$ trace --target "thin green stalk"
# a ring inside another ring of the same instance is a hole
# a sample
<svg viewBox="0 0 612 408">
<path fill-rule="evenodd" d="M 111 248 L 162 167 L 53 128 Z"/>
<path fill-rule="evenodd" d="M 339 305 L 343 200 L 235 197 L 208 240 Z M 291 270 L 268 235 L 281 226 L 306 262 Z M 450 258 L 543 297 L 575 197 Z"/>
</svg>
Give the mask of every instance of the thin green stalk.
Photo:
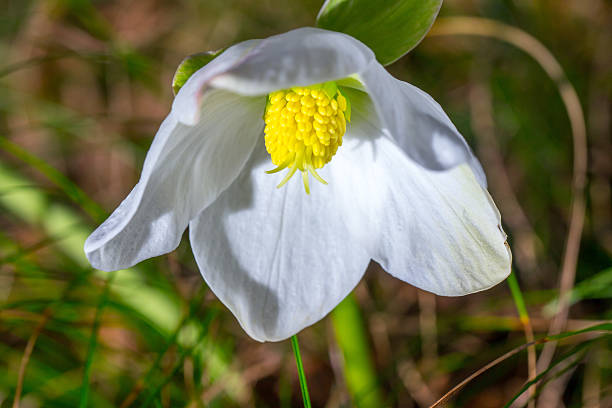
<svg viewBox="0 0 612 408">
<path fill-rule="evenodd" d="M 529 322 L 529 317 L 522 293 L 515 274 L 514 271 L 508 276 L 507 281 L 510 288 L 515 305 L 519 314 L 520 319 L 522 323 Z"/>
<path fill-rule="evenodd" d="M 299 346 L 298 340 L 296 335 L 291 337 L 291 342 L 296 362 L 301 391 L 305 408 L 311 408 L 310 398 L 309 395 L 306 378 L 302 362 Z"/>
<path fill-rule="evenodd" d="M 523 296 L 515 273 L 513 270 L 507 279 L 517 311 L 525 333 L 526 342 L 534 342 L 534 337 L 533 330 Z M 532 346 L 527 348 L 528 366 L 528 374 L 529 380 L 533 380 L 537 374 L 537 364 L 535 348 L 536 347 Z M 535 384 L 529 388 L 529 396 L 532 397 L 536 395 L 536 389 Z M 532 400 L 528 404 L 528 408 L 532 408 L 535 406 Z"/>
</svg>

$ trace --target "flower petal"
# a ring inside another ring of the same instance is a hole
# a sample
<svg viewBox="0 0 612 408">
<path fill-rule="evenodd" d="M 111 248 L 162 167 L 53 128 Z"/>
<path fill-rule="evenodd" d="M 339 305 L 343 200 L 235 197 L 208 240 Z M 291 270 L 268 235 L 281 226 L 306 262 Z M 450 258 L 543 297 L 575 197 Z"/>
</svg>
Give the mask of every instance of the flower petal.
<svg viewBox="0 0 612 408">
<path fill-rule="evenodd" d="M 481 187 L 467 164 L 460 165 L 450 170 L 442 171 L 427 170 L 405 158 L 401 173 L 396 166 L 387 168 L 389 177 L 395 173 L 396 183 L 401 180 L 401 185 L 393 189 L 392 202 L 383 214 L 381 221 L 384 226 L 381 236 L 381 245 L 375 259 L 391 274 L 422 289 L 444 296 L 459 296 L 487 289 L 506 279 L 511 270 L 511 255 L 501 223 L 500 215 L 487 191 Z M 386 139 L 381 139 L 381 156 L 397 164 L 402 158 L 398 148 Z"/>
<path fill-rule="evenodd" d="M 324 317 L 356 286 L 366 269 L 375 246 L 376 233 L 365 229 L 362 220 L 370 215 L 366 212 L 373 204 L 365 199 L 370 194 L 376 194 L 376 179 L 364 169 L 353 174 L 349 171 L 356 163 L 344 159 L 340 150 L 330 165 L 322 169 L 320 175 L 330 183 L 326 186 L 311 179 L 311 194 L 306 196 L 301 178 L 296 176 L 280 189 L 275 188 L 283 175 L 270 175 L 263 172 L 273 166 L 261 143 L 255 150 L 252 163 L 246 165 L 247 170 L 215 202 L 190 223 L 190 240 L 198 264 L 205 281 L 219 298 L 234 314 L 245 331 L 257 341 L 279 341 L 287 338 Z M 353 160 L 367 159 L 356 155 Z M 363 181 L 355 183 L 362 175 Z"/>
<path fill-rule="evenodd" d="M 380 183 L 377 195 L 383 197 L 384 208 L 372 208 L 367 228 L 378 233 L 378 247 L 371 255 L 387 271 L 394 276 L 420 288 L 441 295 L 452 296 L 463 295 L 487 289 L 505 279 L 510 272 L 511 255 L 501 223 L 500 215 L 486 189 L 482 188 L 468 164 L 461 164 L 449 170 L 429 170 L 412 161 L 392 139 L 379 133 L 379 137 L 371 139 L 376 153 L 370 166 L 376 169 Z M 364 105 L 353 104 L 353 121 L 349 136 L 367 140 L 368 135 L 376 135 L 379 130 L 363 110 Z"/>
<path fill-rule="evenodd" d="M 140 180 L 127 197 L 113 213 L 85 242 L 85 252 L 93 267 L 104 270 L 115 270 L 131 266 L 145 259 L 175 250 L 190 219 L 213 201 L 239 174 L 262 133 L 263 123 L 261 117 L 265 104 L 265 98 L 247 98 L 220 90 L 211 90 L 204 95 L 202 105 L 202 119 L 194 126 L 188 126 L 178 122 L 174 110 L 163 122 L 147 154 Z"/>
<path fill-rule="evenodd" d="M 408 155 L 413 160 L 426 168 L 436 170 L 446 170 L 462 163 L 468 163 L 474 172 L 481 186 L 486 187 L 486 179 L 482 168 L 464 139 L 437 102 L 426 93 L 414 86 L 399 80 L 390 75 L 380 63 L 374 62 L 363 72 L 359 76 L 364 84 L 384 127 L 388 130 L 395 141 Z"/>
<path fill-rule="evenodd" d="M 342 33 L 309 27 L 305 27 L 270 37 L 262 41 L 254 48 L 238 63 L 224 73 L 212 78 L 211 85 L 245 95 L 264 95 L 276 90 L 325 82 L 344 78 L 363 71 L 375 60 L 374 53 L 365 45 L 351 36 Z"/>
</svg>

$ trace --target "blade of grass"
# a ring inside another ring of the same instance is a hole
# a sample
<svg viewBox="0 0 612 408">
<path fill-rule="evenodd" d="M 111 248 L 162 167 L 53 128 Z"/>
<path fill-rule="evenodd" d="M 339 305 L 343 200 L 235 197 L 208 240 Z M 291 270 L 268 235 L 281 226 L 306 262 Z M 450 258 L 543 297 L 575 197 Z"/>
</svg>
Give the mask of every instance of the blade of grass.
<svg viewBox="0 0 612 408">
<path fill-rule="evenodd" d="M 203 284 L 201 288 L 191 300 L 188 313 L 184 315 L 175 331 L 171 335 L 163 348 L 158 352 L 155 360 L 145 375 L 138 380 L 136 382 L 120 406 L 120 408 L 127 408 L 133 403 L 146 384 L 150 383 L 154 374 L 157 370 L 164 356 L 172 345 L 176 344 L 178 337 L 188 321 L 193 317 L 196 307 L 200 305 L 202 297 L 206 290 L 206 286 Z"/>
<path fill-rule="evenodd" d="M 0 78 L 21 70 L 36 67 L 44 63 L 57 60 L 73 58 L 76 59 L 84 59 L 96 61 L 102 64 L 110 62 L 114 56 L 113 54 L 101 52 L 99 53 L 83 50 L 79 51 L 70 50 L 69 48 L 53 54 L 49 54 L 38 57 L 31 58 L 13 63 L 0 68 Z"/>
<path fill-rule="evenodd" d="M 167 384 L 183 365 L 184 360 L 187 356 L 191 356 L 201 343 L 201 342 L 207 338 L 208 330 L 209 325 L 217 314 L 219 310 L 210 308 L 198 328 L 200 331 L 196 339 L 191 347 L 187 347 L 182 350 L 170 373 L 163 378 L 149 393 L 147 398 L 141 406 L 143 408 L 148 407 L 154 400 L 154 399 L 164 386 Z"/>
<path fill-rule="evenodd" d="M 581 330 L 566 332 L 551 336 L 545 337 L 535 341 L 518 346 L 501 356 L 487 364 L 469 376 L 454 387 L 445 394 L 429 408 L 434 408 L 440 406 L 445 403 L 454 395 L 467 385 L 470 382 L 491 368 L 506 360 L 521 351 L 531 346 L 537 345 L 559 340 L 581 334 L 597 331 L 612 332 L 612 323 L 602 323 Z M 528 382 L 527 388 L 536 383 L 532 381 Z"/>
<path fill-rule="evenodd" d="M 584 299 L 603 299 L 612 298 L 612 268 L 607 268 L 588 278 L 583 280 L 574 287 L 570 294 L 570 304 L 572 305 Z M 559 298 L 555 298 L 547 304 L 544 307 L 545 312 L 557 310 L 559 303 Z"/>
<path fill-rule="evenodd" d="M 91 230 L 72 209 L 51 201 L 41 189 L 37 188 L 33 183 L 0 162 L 0 190 L 5 193 L 0 195 L 0 205 L 7 211 L 32 226 L 40 228 L 50 237 L 55 240 L 54 245 L 78 266 L 90 270 L 90 266 L 83 251 L 83 245 Z M 110 288 L 111 293 L 124 305 L 135 311 L 139 318 L 147 322 L 165 337 L 170 337 L 179 325 L 181 318 L 182 301 L 176 293 L 158 288 L 146 282 L 143 276 L 147 275 L 142 267 L 133 268 L 117 271 Z M 195 358 L 210 369 L 212 376 L 219 376 L 224 373 L 232 373 L 232 387 L 225 390 L 233 400 L 240 400 L 240 394 L 246 387 L 240 376 L 212 344 L 208 349 L 197 348 Z M 93 271 L 97 277 L 105 279 L 106 273 L 99 271 Z"/>
<path fill-rule="evenodd" d="M 25 248 L 20 248 L 0 258 L 0 265 L 7 264 L 15 263 L 24 257 L 30 255 L 30 254 L 53 244 L 56 240 L 49 238 L 44 238 L 38 242 L 29 246 Z"/>
<path fill-rule="evenodd" d="M 561 356 L 555 361 L 545 370 L 539 374 L 532 380 L 527 382 L 512 398 L 504 406 L 504 408 L 509 408 L 511 404 L 519 398 L 526 390 L 539 381 L 556 366 L 579 352 L 584 350 L 591 345 L 597 341 L 603 338 L 611 338 L 611 335 L 603 335 L 596 338 L 585 341 L 579 344 L 566 353 Z M 571 364 L 567 368 L 571 368 Z"/>
<path fill-rule="evenodd" d="M 577 367 L 583 360 L 590 349 L 589 348 L 580 351 L 576 354 L 568 357 L 569 362 L 563 367 L 559 368 L 555 367 L 554 370 L 550 370 L 547 376 L 541 379 L 540 383 L 538 385 L 538 391 L 534 397 L 528 397 L 530 402 L 537 402 L 536 398 L 541 398 L 542 394 L 547 391 L 551 387 L 555 388 L 561 386 L 561 389 L 557 388 L 557 390 L 562 392 L 562 388 L 564 388 L 571 376 L 575 371 Z M 519 405 L 521 401 L 517 400 L 510 407 Z"/>
<path fill-rule="evenodd" d="M 57 186 L 73 201 L 97 222 L 101 222 L 107 215 L 105 211 L 73 182 L 61 172 L 51 166 L 43 160 L 14 143 L 4 137 L 0 137 L 0 148 L 10 154 L 37 170 Z"/>
<path fill-rule="evenodd" d="M 111 284 L 115 275 L 115 271 L 108 276 L 108 278 L 105 283 L 103 293 L 101 296 L 97 306 L 88 347 L 87 356 L 85 361 L 83 378 L 80 395 L 80 400 L 79 407 L 84 408 L 88 406 L 88 401 L 90 382 L 91 369 L 97 345 L 98 337 L 98 333 L 103 311 L 108 301 Z"/>
<path fill-rule="evenodd" d="M 27 343 L 20 364 L 19 368 L 16 388 L 12 408 L 19 408 L 21 395 L 23 388 L 23 383 L 25 376 L 25 371 L 35 346 L 37 340 L 48 320 L 51 314 L 51 309 L 47 307 L 39 323 L 34 330 Z"/>
<path fill-rule="evenodd" d="M 28 189 L 15 189 L 11 192 L 0 196 L 0 205 L 29 224 L 39 227 L 49 236 L 56 239 L 55 245 L 73 261 L 81 267 L 89 269 L 90 265 L 84 254 L 83 245 L 91 229 L 85 225 L 80 217 L 69 208 L 50 201 L 43 192 L 35 188 Z M 139 312 L 142 316 L 162 333 L 169 335 L 178 325 L 180 318 L 180 300 L 177 296 L 166 291 L 159 290 L 143 282 L 144 271 L 138 267 L 118 271 L 111 285 L 112 292 L 120 298 L 122 302 Z M 0 164 L 0 190 L 10 191 L 10 187 L 17 186 L 32 185 L 22 177 Z M 106 273 L 99 271 L 95 271 L 96 276 L 106 280 Z"/>
<path fill-rule="evenodd" d="M 527 343 L 534 342 L 534 334 L 530 319 L 521 290 L 514 271 L 513 270 L 507 280 L 508 284 L 524 330 Z M 527 348 L 528 364 L 528 379 L 530 380 L 536 377 L 537 373 L 536 366 L 536 353 L 534 345 Z M 535 385 L 529 389 L 529 396 L 533 397 L 536 392 Z M 530 402 L 528 406 L 533 407 L 533 403 Z"/>
<path fill-rule="evenodd" d="M 89 271 L 85 271 L 78 274 L 72 279 L 64 290 L 61 296 L 46 307 L 38 324 L 33 331 L 27 343 L 21 360 L 17 379 L 17 383 L 12 408 L 19 408 L 21 395 L 23 389 L 23 385 L 26 369 L 35 346 L 40 334 L 43 330 L 53 315 L 54 307 L 61 303 L 69 294 L 76 287 L 89 275 Z"/>
<path fill-rule="evenodd" d="M 303 366 L 297 335 L 291 336 L 291 343 L 295 358 L 298 372 L 298 375 L 303 402 L 305 408 L 311 408 L 311 404 L 309 394 L 306 377 Z"/>
<path fill-rule="evenodd" d="M 332 321 L 336 339 L 344 357 L 344 367 L 346 382 L 353 399 L 353 404 L 361 408 L 378 407 L 385 406 L 379 386 L 375 369 L 370 354 L 370 349 L 365 328 L 357 302 L 352 294 L 344 299 L 332 312 Z"/>
</svg>

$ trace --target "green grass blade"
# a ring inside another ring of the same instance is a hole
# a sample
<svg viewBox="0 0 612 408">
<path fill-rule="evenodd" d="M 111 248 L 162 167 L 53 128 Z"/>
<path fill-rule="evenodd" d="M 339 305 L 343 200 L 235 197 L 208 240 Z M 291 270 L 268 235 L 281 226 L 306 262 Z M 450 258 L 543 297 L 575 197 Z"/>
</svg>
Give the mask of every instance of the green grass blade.
<svg viewBox="0 0 612 408">
<path fill-rule="evenodd" d="M 606 332 L 612 332 L 612 323 L 601 323 L 584 329 L 566 332 L 555 335 L 542 338 L 532 342 L 526 343 L 516 347 L 494 360 L 484 366 L 469 376 L 454 387 L 431 406 L 431 408 L 442 406 L 448 402 L 448 400 L 456 394 L 472 381 L 492 368 L 530 346 L 542 344 L 589 332 L 601 331 Z M 520 394 L 515 395 L 515 399 L 519 397 L 521 393 L 535 383 L 542 377 L 538 376 L 526 383 Z M 612 337 L 609 333 L 599 337 Z M 555 367 L 553 363 L 549 368 Z M 510 400 L 509 404 L 513 403 Z M 562 358 L 559 362 L 564 360 Z"/>
<path fill-rule="evenodd" d="M 612 268 L 607 268 L 602 270 L 590 277 L 577 283 L 570 293 L 569 297 L 570 306 L 585 299 L 608 299 L 612 298 Z M 559 303 L 559 298 L 557 297 L 543 307 L 547 313 L 552 314 L 557 310 Z"/>
<path fill-rule="evenodd" d="M 523 326 L 526 342 L 532 342 L 534 339 L 534 334 L 530 319 L 524 299 L 524 298 L 514 271 L 513 270 L 507 280 L 507 281 L 511 291 L 513 299 L 519 315 L 520 321 Z M 527 348 L 528 374 L 528 380 L 533 379 L 537 374 L 537 360 L 535 348 L 536 347 L 532 346 Z M 528 390 L 532 398 L 536 392 L 535 386 Z"/>
<path fill-rule="evenodd" d="M 0 206 L 9 214 L 17 217 L 27 224 L 39 228 L 53 241 L 53 245 L 79 267 L 92 271 L 83 251 L 83 245 L 92 228 L 85 223 L 79 214 L 69 207 L 54 202 L 35 184 L 1 162 L 0 165 Z M 140 266 L 116 272 L 110 287 L 111 295 L 123 305 L 136 312 L 139 318 L 147 322 L 168 339 L 180 324 L 181 320 L 183 303 L 177 294 L 149 284 L 145 281 L 146 271 Z M 230 363 L 218 351 L 211 343 L 206 349 L 201 347 L 196 350 L 194 357 L 208 368 L 211 376 L 216 378 L 222 375 L 232 380 L 227 382 L 231 387 L 224 388 L 230 397 L 236 399 L 246 387 L 240 374 L 230 367 Z M 102 279 L 107 279 L 107 273 L 94 270 L 94 275 Z M 179 347 L 184 345 L 178 340 Z"/>
<path fill-rule="evenodd" d="M 103 221 L 107 215 L 105 211 L 73 182 L 62 173 L 38 157 L 19 146 L 13 143 L 4 137 L 0 137 L 0 148 L 10 154 L 37 170 L 45 176 L 62 190 L 66 195 L 95 220 L 99 222 Z"/>
<path fill-rule="evenodd" d="M 126 402 L 132 398 L 136 398 L 142 388 L 147 384 L 151 383 L 154 375 L 160 367 L 163 358 L 171 347 L 178 343 L 178 337 L 187 325 L 187 324 L 194 316 L 196 309 L 200 304 L 203 296 L 206 291 L 207 287 L 202 285 L 190 302 L 189 308 L 188 312 L 184 315 L 175 331 L 170 336 L 164 346 L 158 352 L 156 358 L 147 371 L 134 385 L 132 389 L 122 404 L 122 406 L 130 406 Z"/>
<path fill-rule="evenodd" d="M 148 407 L 154 400 L 163 387 L 169 383 L 173 377 L 180 369 L 183 365 L 185 358 L 193 354 L 200 344 L 206 339 L 208 332 L 208 327 L 219 311 L 216 309 L 210 309 L 201 323 L 198 328 L 199 332 L 196 339 L 190 347 L 183 348 L 170 373 L 163 378 L 149 393 L 147 398 L 142 405 L 142 408 Z"/>
<path fill-rule="evenodd" d="M 529 322 L 529 317 L 525 303 L 518 281 L 514 272 L 513 272 L 508 276 L 507 280 L 515 305 L 519 314 L 520 319 L 522 323 Z"/>
<path fill-rule="evenodd" d="M 539 381 L 548 373 L 555 367 L 561 363 L 579 352 L 584 350 L 595 342 L 603 338 L 608 338 L 612 337 L 611 335 L 603 335 L 593 339 L 582 342 L 563 355 L 557 360 L 550 365 L 547 369 L 539 374 L 532 380 L 527 382 L 512 398 L 504 406 L 504 408 L 509 408 L 513 402 L 521 396 L 531 385 L 535 384 Z"/>
<path fill-rule="evenodd" d="M 303 366 L 297 335 L 291 336 L 291 342 L 296 362 L 301 391 L 303 399 L 303 403 L 305 408 L 311 408 L 311 404 L 308 389 L 306 377 Z"/>
<path fill-rule="evenodd" d="M 332 320 L 338 345 L 342 351 L 344 359 L 344 371 L 348 388 L 353 400 L 354 405 L 361 408 L 380 407 L 385 406 L 379 386 L 376 372 L 370 354 L 370 349 L 366 331 L 357 302 L 352 293 L 336 307 L 332 313 Z"/>
<path fill-rule="evenodd" d="M 98 333 L 103 312 L 104 309 L 108 301 L 111 283 L 115 275 L 114 271 L 108 278 L 105 283 L 103 293 L 97 306 L 91 333 L 84 369 L 83 379 L 81 388 L 79 408 L 86 408 L 88 405 L 91 369 L 98 341 Z"/>
</svg>

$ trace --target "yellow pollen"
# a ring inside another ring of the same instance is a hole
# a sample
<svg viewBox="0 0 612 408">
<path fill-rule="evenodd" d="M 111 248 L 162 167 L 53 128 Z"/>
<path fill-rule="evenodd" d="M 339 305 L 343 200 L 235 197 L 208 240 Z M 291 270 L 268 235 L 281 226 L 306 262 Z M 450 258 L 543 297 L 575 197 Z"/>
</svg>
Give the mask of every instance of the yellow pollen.
<svg viewBox="0 0 612 408">
<path fill-rule="evenodd" d="M 307 87 L 298 87 L 286 90 L 277 91 L 269 94 L 264 116 L 265 124 L 265 142 L 266 148 L 271 157 L 272 163 L 279 167 L 266 173 L 273 173 L 288 168 L 288 173 L 278 186 L 282 186 L 300 169 L 305 189 L 309 195 L 309 172 L 316 179 L 322 183 L 327 184 L 315 171 L 331 161 L 341 143 L 346 130 L 346 122 L 347 100 L 337 89 L 334 82 Z"/>
</svg>

